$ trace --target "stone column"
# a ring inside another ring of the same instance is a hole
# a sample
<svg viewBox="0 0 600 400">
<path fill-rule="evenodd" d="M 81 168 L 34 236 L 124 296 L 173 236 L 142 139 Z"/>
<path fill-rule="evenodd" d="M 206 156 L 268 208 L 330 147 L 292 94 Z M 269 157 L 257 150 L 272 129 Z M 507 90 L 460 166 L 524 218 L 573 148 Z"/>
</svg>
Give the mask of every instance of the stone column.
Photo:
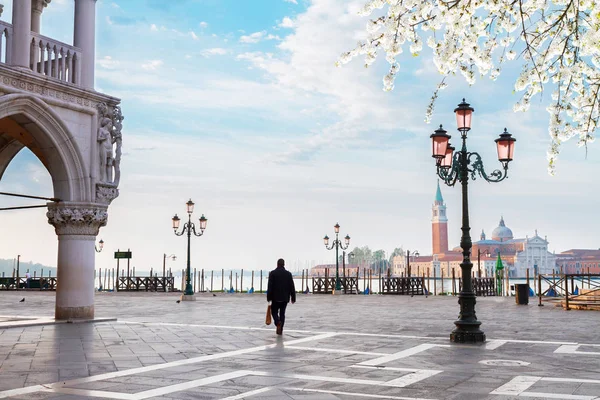
<svg viewBox="0 0 600 400">
<path fill-rule="evenodd" d="M 12 50 L 11 59 L 11 65 L 27 68 L 30 68 L 31 34 L 32 0 L 19 0 L 13 2 L 12 18 L 13 24 Z"/>
<path fill-rule="evenodd" d="M 31 21 L 31 31 L 39 34 L 41 27 L 41 17 L 43 10 L 43 8 L 47 6 L 52 0 L 32 0 Z"/>
<path fill-rule="evenodd" d="M 95 10 L 96 0 L 75 0 L 74 42 L 74 46 L 80 48 L 83 52 L 81 72 L 81 85 L 86 88 L 94 89 L 95 52 Z"/>
<path fill-rule="evenodd" d="M 49 205 L 47 215 L 49 223 L 53 225 L 58 236 L 57 286 L 55 316 L 56 320 L 75 319 L 90 319 L 94 317 L 94 279 L 95 257 L 95 241 L 100 227 L 106 225 L 107 219 L 107 206 L 90 203 L 76 203 L 62 202 Z"/>
</svg>

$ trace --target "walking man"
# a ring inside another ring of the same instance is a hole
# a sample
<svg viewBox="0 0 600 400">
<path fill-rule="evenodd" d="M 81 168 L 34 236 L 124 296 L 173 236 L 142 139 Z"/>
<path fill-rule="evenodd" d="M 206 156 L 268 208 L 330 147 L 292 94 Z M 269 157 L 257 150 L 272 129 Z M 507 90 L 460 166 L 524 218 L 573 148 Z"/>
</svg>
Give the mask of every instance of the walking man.
<svg viewBox="0 0 600 400">
<path fill-rule="evenodd" d="M 271 301 L 271 312 L 275 325 L 277 329 L 276 333 L 281 336 L 285 320 L 285 313 L 287 305 L 291 299 L 293 305 L 296 301 L 296 294 L 292 274 L 284 268 L 285 263 L 283 259 L 279 259 L 277 263 L 277 268 L 269 273 L 267 296 L 267 301 Z"/>
</svg>

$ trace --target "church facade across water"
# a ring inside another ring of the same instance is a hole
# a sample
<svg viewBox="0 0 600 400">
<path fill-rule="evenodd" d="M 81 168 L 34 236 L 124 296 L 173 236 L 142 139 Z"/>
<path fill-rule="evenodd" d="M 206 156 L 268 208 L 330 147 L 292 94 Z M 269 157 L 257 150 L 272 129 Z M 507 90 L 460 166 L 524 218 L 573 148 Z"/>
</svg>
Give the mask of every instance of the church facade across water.
<svg viewBox="0 0 600 400">
<path fill-rule="evenodd" d="M 511 229 L 507 227 L 502 215 L 499 224 L 492 232 L 491 239 L 487 238 L 483 230 L 479 241 L 473 242 L 471 259 L 475 276 L 493 276 L 497 258 L 499 253 L 509 277 L 525 277 L 529 268 L 530 277 L 538 273 L 545 274 L 551 274 L 556 267 L 556 255 L 548 250 L 549 243 L 546 237 L 541 238 L 536 229 L 534 235 L 523 238 L 515 238 Z M 438 183 L 437 189 L 432 209 L 432 255 L 414 257 L 410 257 L 411 274 L 425 274 L 448 277 L 452 276 L 452 269 L 458 277 L 460 273 L 460 265 L 463 258 L 460 246 L 449 250 L 448 241 L 448 222 L 446 206 Z M 393 258 L 392 273 L 399 276 L 407 273 L 408 266 L 406 254 Z"/>
</svg>

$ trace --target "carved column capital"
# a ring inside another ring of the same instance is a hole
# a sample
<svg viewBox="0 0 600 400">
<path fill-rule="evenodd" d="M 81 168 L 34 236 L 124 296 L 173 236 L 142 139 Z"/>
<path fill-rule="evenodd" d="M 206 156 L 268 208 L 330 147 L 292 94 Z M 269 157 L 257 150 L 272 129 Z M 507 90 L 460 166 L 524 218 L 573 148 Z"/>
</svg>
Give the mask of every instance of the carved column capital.
<svg viewBox="0 0 600 400">
<path fill-rule="evenodd" d="M 38 13 L 42 13 L 43 9 L 48 6 L 48 4 L 52 1 L 50 0 L 32 0 L 32 10 L 38 12 Z"/>
<path fill-rule="evenodd" d="M 107 205 L 94 204 L 90 203 L 78 203 L 60 202 L 62 203 L 49 204 L 47 215 L 49 223 L 54 226 L 57 235 L 97 236 L 99 228 L 106 225 L 108 217 L 107 209 Z"/>
</svg>

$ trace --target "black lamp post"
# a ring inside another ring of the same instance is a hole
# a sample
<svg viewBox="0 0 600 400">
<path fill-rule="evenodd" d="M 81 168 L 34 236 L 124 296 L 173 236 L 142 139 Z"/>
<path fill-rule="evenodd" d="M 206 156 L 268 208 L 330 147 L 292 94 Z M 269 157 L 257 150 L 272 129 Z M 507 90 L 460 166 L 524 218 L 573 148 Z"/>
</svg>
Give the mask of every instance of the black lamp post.
<svg viewBox="0 0 600 400">
<path fill-rule="evenodd" d="M 194 204 L 191 199 L 186 204 L 189 217 L 189 221 L 185 223 L 181 232 L 176 232 L 180 224 L 180 219 L 176 214 L 172 219 L 174 232 L 177 236 L 181 236 L 187 232 L 187 237 L 188 241 L 187 246 L 187 263 L 185 295 L 194 295 L 191 279 L 190 250 L 190 241 L 192 233 L 196 236 L 202 236 L 207 224 L 207 219 L 202 215 L 199 219 L 199 225 L 200 233 L 196 233 L 195 226 L 191 219 L 194 208 Z"/>
<path fill-rule="evenodd" d="M 338 223 L 334 226 L 336 238 L 329 247 L 329 238 L 327 235 L 323 238 L 325 246 L 329 251 L 335 248 L 336 252 L 336 283 L 335 290 L 337 291 L 341 290 L 341 282 L 339 276 L 339 247 L 343 250 L 348 249 L 350 242 L 350 236 L 346 235 L 344 239 L 345 241 L 345 247 L 339 238 L 340 225 Z"/>
<path fill-rule="evenodd" d="M 104 242 L 102 239 L 99 241 L 99 245 L 97 248 L 95 245 L 95 251 L 99 253 L 103 250 Z"/>
<path fill-rule="evenodd" d="M 419 257 L 419 255 L 420 255 L 418 251 L 414 251 L 412 252 L 409 250 L 408 249 L 406 253 L 407 263 L 407 276 L 410 277 L 411 277 L 410 256 L 412 256 L 411 255 L 415 257 Z"/>
<path fill-rule="evenodd" d="M 454 186 L 458 180 L 462 187 L 462 228 L 461 246 L 463 254 L 463 261 L 461 267 L 463 285 L 459 297 L 460 310 L 459 319 L 453 323 L 457 326 L 450 335 L 450 340 L 454 342 L 485 342 L 485 334 L 480 329 L 481 322 L 477 320 L 475 310 L 476 299 L 473 290 L 471 274 L 472 267 L 471 256 L 472 241 L 470 235 L 468 200 L 468 185 L 469 179 L 475 180 L 477 175 L 489 182 L 500 182 L 507 177 L 508 164 L 513 158 L 515 139 L 505 130 L 495 141 L 497 145 L 498 159 L 502 165 L 502 170 L 495 170 L 488 175 L 484 169 L 482 160 L 479 154 L 475 152 L 468 152 L 466 142 L 468 133 L 471 128 L 471 121 L 474 110 L 464 99 L 455 110 L 458 129 L 461 134 L 462 144 L 461 150 L 454 153 L 455 148 L 450 145 L 449 141 L 450 137 L 441 125 L 431 136 L 433 147 L 433 156 L 436 160 L 437 174 L 448 186 Z"/>
</svg>

